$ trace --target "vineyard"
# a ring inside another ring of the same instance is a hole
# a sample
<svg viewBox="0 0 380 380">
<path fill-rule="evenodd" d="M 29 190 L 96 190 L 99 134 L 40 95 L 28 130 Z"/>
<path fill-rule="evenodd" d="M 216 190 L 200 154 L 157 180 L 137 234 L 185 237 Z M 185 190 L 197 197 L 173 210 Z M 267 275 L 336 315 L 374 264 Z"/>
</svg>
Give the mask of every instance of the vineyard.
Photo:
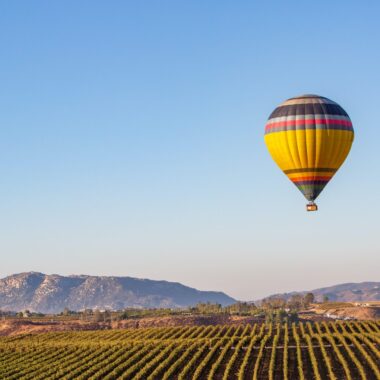
<svg viewBox="0 0 380 380">
<path fill-rule="evenodd" d="M 77 332 L 61 332 L 0 338 L 0 379 L 14 380 L 27 379 L 92 379 L 100 380 L 123 379 L 148 380 L 191 379 L 195 380 L 228 379 L 245 380 L 264 379 L 307 380 L 380 379 L 380 322 L 340 322 L 303 323 L 290 325 L 284 324 L 192 326 Z"/>
</svg>

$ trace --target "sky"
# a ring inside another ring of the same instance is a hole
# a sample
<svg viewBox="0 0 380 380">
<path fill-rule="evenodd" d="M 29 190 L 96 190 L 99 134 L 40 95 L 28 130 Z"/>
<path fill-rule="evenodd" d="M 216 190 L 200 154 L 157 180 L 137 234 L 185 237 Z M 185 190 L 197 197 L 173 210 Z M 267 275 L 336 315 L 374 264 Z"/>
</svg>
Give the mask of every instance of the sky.
<svg viewBox="0 0 380 380">
<path fill-rule="evenodd" d="M 379 3 L 374 1 L 322 1 L 316 2 L 212 1 L 14 1 L 0 2 L 0 277 L 26 271 L 67 274 L 117 275 L 173 281 L 204 290 L 220 290 L 240 300 L 252 300 L 279 292 L 311 289 L 346 282 L 380 281 L 379 201 L 379 152 L 380 129 L 376 119 L 380 104 L 380 50 Z M 318 199 L 319 212 L 306 214 L 304 197 L 272 161 L 263 140 L 265 122 L 273 109 L 285 99 L 307 93 L 321 94 L 337 102 L 350 114 L 355 130 L 355 140 L 348 159 Z"/>
</svg>

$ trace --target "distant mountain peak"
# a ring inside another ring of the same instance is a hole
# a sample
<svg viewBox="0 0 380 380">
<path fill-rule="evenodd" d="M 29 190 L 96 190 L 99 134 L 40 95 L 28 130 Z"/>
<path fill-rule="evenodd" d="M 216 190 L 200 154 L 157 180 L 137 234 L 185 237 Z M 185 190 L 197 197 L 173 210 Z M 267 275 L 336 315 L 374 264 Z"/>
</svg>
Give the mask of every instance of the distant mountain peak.
<svg viewBox="0 0 380 380">
<path fill-rule="evenodd" d="M 38 272 L 24 272 L 0 279 L 0 309 L 4 310 L 19 311 L 26 309 L 46 313 L 59 313 L 66 307 L 72 310 L 82 310 L 86 308 L 97 309 L 111 309 L 116 310 L 131 307 L 151 308 L 156 307 L 185 307 L 193 305 L 199 302 L 214 302 L 226 305 L 236 302 L 233 298 L 221 292 L 209 291 L 200 291 L 176 282 L 158 281 L 128 277 L 77 275 L 63 276 L 56 274 L 48 275 Z"/>
</svg>

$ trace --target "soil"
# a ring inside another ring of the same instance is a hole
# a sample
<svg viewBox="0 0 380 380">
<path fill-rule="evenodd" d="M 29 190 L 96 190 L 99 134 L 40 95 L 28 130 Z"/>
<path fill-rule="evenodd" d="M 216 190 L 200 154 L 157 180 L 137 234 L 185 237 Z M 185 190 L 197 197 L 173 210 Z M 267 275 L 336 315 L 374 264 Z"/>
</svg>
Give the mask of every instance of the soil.
<svg viewBox="0 0 380 380">
<path fill-rule="evenodd" d="M 77 320 L 69 321 L 52 321 L 46 320 L 40 321 L 36 321 L 24 319 L 9 319 L 11 320 L 0 321 L 0 336 L 12 336 L 24 334 L 33 334 L 50 332 L 55 331 L 74 331 L 97 330 L 109 329 L 110 327 L 107 323 L 85 322 Z"/>
<path fill-rule="evenodd" d="M 316 308 L 313 310 L 317 316 L 323 317 L 328 315 L 332 316 L 336 316 L 342 319 L 347 318 L 352 318 L 358 320 L 375 320 L 380 318 L 380 306 L 357 306 L 341 308 L 322 309 Z"/>
</svg>

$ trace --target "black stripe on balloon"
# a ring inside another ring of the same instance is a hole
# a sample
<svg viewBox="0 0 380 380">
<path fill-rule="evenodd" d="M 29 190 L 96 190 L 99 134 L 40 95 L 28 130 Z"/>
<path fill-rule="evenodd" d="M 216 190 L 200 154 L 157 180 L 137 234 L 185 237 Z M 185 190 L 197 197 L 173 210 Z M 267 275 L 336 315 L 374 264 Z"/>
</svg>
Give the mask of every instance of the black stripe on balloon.
<svg viewBox="0 0 380 380">
<path fill-rule="evenodd" d="M 293 169 L 285 170 L 284 173 L 287 174 L 292 174 L 308 172 L 327 172 L 334 173 L 338 170 L 337 169 L 329 168 L 302 168 L 298 169 Z"/>
<path fill-rule="evenodd" d="M 328 183 L 330 179 L 328 180 L 313 180 L 297 181 L 293 181 L 297 186 L 308 185 L 313 185 L 311 186 L 318 185 L 324 185 Z"/>
<path fill-rule="evenodd" d="M 322 103 L 323 104 L 315 103 L 308 103 L 306 104 L 298 104 L 281 106 L 275 109 L 272 113 L 269 118 L 270 119 L 277 117 L 290 116 L 297 116 L 312 115 L 316 114 L 321 115 L 336 115 L 349 117 L 343 108 L 336 104 L 332 104 Z"/>
</svg>

